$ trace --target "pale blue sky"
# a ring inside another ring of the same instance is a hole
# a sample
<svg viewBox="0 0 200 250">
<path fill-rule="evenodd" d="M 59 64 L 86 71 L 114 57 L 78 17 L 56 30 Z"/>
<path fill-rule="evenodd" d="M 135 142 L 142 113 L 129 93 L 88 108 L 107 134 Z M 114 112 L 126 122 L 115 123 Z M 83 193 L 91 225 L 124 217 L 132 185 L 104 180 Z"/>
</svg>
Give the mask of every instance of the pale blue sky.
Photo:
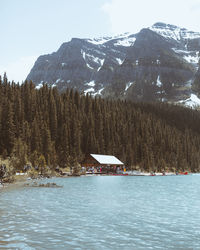
<svg viewBox="0 0 200 250">
<path fill-rule="evenodd" d="M 199 20 L 200 12 L 200 0 L 170 0 L 166 1 L 156 0 L 64 0 L 0 0 L 0 28 L 1 32 L 0 45 L 0 75 L 6 70 L 9 80 L 21 81 L 25 79 L 38 56 L 56 51 L 63 42 L 69 41 L 73 37 L 91 38 L 106 35 L 111 35 L 128 31 L 135 33 L 142 28 L 151 26 L 155 22 L 161 21 L 181 26 L 196 31 L 200 31 L 200 24 Z"/>
</svg>

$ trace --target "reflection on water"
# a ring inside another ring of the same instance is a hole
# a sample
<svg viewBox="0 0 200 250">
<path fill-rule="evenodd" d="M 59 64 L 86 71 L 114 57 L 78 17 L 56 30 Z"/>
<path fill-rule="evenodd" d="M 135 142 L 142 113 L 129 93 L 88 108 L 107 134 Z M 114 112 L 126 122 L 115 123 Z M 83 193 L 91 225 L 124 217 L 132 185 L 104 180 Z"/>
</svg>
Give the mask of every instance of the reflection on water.
<svg viewBox="0 0 200 250">
<path fill-rule="evenodd" d="M 59 185 L 63 185 L 63 188 L 35 188 L 27 187 L 0 193 L 0 248 L 7 249 L 127 249 L 200 249 L 200 216 L 199 212 L 200 204 L 200 175 L 192 176 L 167 176 L 153 177 L 105 176 L 70 178 L 59 178 L 51 180 Z"/>
</svg>

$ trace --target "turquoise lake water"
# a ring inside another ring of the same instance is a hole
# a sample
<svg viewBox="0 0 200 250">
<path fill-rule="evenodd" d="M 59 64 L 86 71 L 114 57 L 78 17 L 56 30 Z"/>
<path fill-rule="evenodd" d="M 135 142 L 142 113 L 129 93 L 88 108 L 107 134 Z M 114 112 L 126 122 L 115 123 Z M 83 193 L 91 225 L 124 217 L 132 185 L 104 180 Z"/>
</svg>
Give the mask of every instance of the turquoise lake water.
<svg viewBox="0 0 200 250">
<path fill-rule="evenodd" d="M 7 249 L 124 249 L 200 249 L 200 175 L 191 175 L 189 176 L 157 176 L 153 177 L 149 176 L 138 177 L 130 176 L 105 176 L 66 178 L 59 178 L 42 181 L 45 182 L 55 182 L 64 188 L 38 188 L 28 187 L 5 191 L 0 191 L 0 248 Z"/>
</svg>

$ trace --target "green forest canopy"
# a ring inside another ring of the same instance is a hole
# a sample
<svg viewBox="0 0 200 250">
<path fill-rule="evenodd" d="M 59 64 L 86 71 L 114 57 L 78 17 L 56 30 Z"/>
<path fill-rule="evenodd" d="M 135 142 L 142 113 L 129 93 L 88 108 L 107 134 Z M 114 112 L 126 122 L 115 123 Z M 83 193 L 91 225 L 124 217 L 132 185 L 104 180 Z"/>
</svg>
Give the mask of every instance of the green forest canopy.
<svg viewBox="0 0 200 250">
<path fill-rule="evenodd" d="M 76 91 L 68 89 L 65 93 L 59 93 L 56 88 L 50 88 L 46 85 L 39 89 L 36 89 L 34 83 L 25 81 L 22 85 L 11 82 L 10 83 L 4 75 L 4 79 L 0 78 L 0 155 L 5 158 L 8 157 L 19 157 L 19 154 L 24 154 L 26 159 L 34 165 L 35 159 L 42 155 L 49 166 L 53 169 L 58 165 L 61 167 L 65 167 L 76 162 L 80 162 L 87 153 L 108 154 L 115 155 L 130 168 L 139 168 L 146 171 L 162 171 L 167 170 L 178 171 L 189 170 L 195 172 L 200 170 L 200 112 L 179 106 L 160 103 L 149 104 L 128 102 L 119 100 L 109 100 L 98 97 L 93 98 L 88 95 L 81 95 Z M 15 166 L 19 169 L 24 166 Z"/>
</svg>

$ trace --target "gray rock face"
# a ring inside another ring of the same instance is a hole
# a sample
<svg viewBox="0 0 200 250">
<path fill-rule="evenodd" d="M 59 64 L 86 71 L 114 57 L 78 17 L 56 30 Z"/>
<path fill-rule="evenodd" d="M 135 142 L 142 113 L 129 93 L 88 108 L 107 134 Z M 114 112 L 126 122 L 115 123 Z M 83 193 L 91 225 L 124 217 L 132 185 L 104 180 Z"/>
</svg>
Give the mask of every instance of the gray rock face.
<svg viewBox="0 0 200 250">
<path fill-rule="evenodd" d="M 142 30 L 136 34 L 125 34 L 120 36 L 95 39 L 80 39 L 74 38 L 69 42 L 62 44 L 58 51 L 48 55 L 40 56 L 26 79 L 33 81 L 39 89 L 41 83 L 45 82 L 52 86 L 57 86 L 60 92 L 69 87 L 75 88 L 82 92 L 94 95 L 100 95 L 104 97 L 119 98 L 132 100 L 155 101 L 159 100 L 176 102 L 189 97 L 191 93 L 197 91 L 198 87 L 192 87 L 193 83 L 200 82 L 199 64 L 200 38 L 200 33 L 194 32 L 172 25 L 161 23 L 156 23 L 152 27 Z"/>
</svg>

